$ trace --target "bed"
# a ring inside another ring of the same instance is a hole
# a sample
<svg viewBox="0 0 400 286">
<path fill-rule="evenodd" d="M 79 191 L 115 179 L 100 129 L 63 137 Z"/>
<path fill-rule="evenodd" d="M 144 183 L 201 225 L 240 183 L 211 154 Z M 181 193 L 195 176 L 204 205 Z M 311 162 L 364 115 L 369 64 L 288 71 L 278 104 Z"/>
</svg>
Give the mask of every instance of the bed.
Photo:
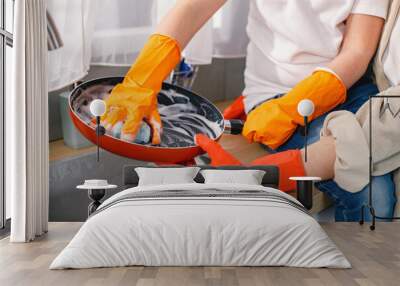
<svg viewBox="0 0 400 286">
<path fill-rule="evenodd" d="M 301 204 L 292 197 L 276 189 L 279 176 L 278 170 L 271 166 L 235 167 L 218 167 L 224 170 L 261 170 L 265 172 L 259 185 L 228 183 L 205 183 L 202 174 L 198 173 L 194 179 L 195 183 L 138 186 L 139 178 L 136 171 L 138 166 L 127 166 L 123 169 L 125 189 L 106 200 L 84 224 L 72 240 L 50 265 L 50 269 L 91 268 L 98 267 L 114 267 L 140 265 L 147 266 L 272 266 L 350 268 L 350 263 L 318 224 Z M 214 168 L 207 166 L 200 170 L 209 170 Z"/>
</svg>

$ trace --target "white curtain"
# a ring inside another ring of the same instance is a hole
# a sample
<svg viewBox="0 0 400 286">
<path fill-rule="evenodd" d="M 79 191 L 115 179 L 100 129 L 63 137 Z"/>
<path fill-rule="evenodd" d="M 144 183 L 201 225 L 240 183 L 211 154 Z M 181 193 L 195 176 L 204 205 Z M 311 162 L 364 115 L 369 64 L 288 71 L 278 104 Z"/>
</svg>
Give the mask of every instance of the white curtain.
<svg viewBox="0 0 400 286">
<path fill-rule="evenodd" d="M 160 18 L 158 6 L 159 1 L 153 0 L 144 1 L 142 0 L 96 0 L 97 9 L 96 10 L 96 18 L 92 42 L 92 53 L 91 60 L 92 64 L 101 65 L 111 65 L 115 66 L 124 65 L 130 65 L 134 60 L 142 47 L 153 30 L 158 18 Z"/>
<path fill-rule="evenodd" d="M 234 58 L 245 57 L 248 41 L 246 30 L 247 24 L 247 19 L 249 8 L 249 0 L 228 0 L 224 6 L 195 36 L 184 51 L 184 55 L 188 62 L 194 64 L 210 64 L 213 57 L 218 58 Z"/>
<path fill-rule="evenodd" d="M 55 23 L 55 28 L 57 28 L 61 37 L 63 44 L 61 48 L 53 50 L 48 52 L 49 70 L 48 81 L 50 90 L 56 90 L 69 85 L 79 80 L 85 76 L 89 70 L 91 55 L 91 41 L 93 32 L 94 18 L 96 12 L 93 0 L 47 0 L 47 8 Z"/>
<path fill-rule="evenodd" d="M 159 21 L 174 4 L 175 0 L 48 0 L 48 9 L 60 32 L 64 45 L 61 49 L 49 52 L 49 89 L 54 90 L 66 86 L 85 76 L 89 69 L 89 64 L 96 65 L 130 66 L 147 39 Z M 185 57 L 193 64 L 210 64 L 213 57 L 245 57 L 247 43 L 246 28 L 249 0 L 229 0 L 225 5 L 198 33 L 184 52 Z"/>
<path fill-rule="evenodd" d="M 20 0 L 15 2 L 14 46 L 13 50 L 14 66 L 12 77 L 12 95 L 6 99 L 6 186 L 11 192 L 11 233 L 10 242 L 26 242 L 31 240 L 47 231 L 48 225 L 48 193 L 49 189 L 48 164 L 48 131 L 47 46 L 46 8 L 46 0 Z"/>
</svg>

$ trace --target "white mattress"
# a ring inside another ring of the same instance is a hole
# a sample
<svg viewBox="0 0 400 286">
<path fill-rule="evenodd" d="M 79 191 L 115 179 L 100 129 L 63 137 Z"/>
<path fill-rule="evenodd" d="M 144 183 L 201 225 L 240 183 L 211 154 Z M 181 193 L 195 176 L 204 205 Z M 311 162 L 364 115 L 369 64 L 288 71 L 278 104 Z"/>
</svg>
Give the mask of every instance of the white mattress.
<svg viewBox="0 0 400 286">
<path fill-rule="evenodd" d="M 295 199 L 277 190 L 260 186 L 221 184 L 185 184 L 131 188 L 117 194 L 105 201 L 100 208 L 105 208 L 87 220 L 73 239 L 52 263 L 49 269 L 107 267 L 135 265 L 156 266 L 279 266 L 349 268 L 350 264 L 320 226 L 310 215 L 288 204 L 254 198 L 236 198 L 232 197 L 220 198 L 157 198 L 123 201 L 113 204 L 115 200 L 133 192 L 176 190 L 204 190 L 208 189 L 227 190 L 261 190 L 269 192 L 298 203 Z"/>
</svg>

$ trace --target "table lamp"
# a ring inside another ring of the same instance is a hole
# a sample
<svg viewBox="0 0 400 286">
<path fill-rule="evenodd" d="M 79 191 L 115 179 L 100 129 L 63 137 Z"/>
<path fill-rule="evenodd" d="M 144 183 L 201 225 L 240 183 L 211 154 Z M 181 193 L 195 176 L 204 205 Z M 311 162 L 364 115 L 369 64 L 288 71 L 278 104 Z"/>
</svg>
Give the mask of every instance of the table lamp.
<svg viewBox="0 0 400 286">
<path fill-rule="evenodd" d="M 314 104 L 311 100 L 307 99 L 305 99 L 300 101 L 297 107 L 298 113 L 304 118 L 305 134 L 304 138 L 305 142 L 304 146 L 305 150 L 305 162 L 307 162 L 307 155 L 308 135 L 308 119 L 314 112 L 315 108 Z"/>
<path fill-rule="evenodd" d="M 314 182 L 322 180 L 318 177 L 290 177 L 290 180 L 296 181 L 297 185 L 297 199 L 303 204 L 306 209 L 310 210 L 313 205 L 313 194 L 312 194 Z M 314 103 L 311 100 L 305 99 L 300 101 L 297 107 L 298 112 L 304 119 L 304 137 L 305 142 L 304 146 L 305 150 L 305 162 L 307 162 L 308 129 L 309 117 L 314 113 L 315 109 Z"/>
<path fill-rule="evenodd" d="M 99 141 L 100 137 L 104 135 L 106 132 L 105 128 L 101 125 L 100 120 L 101 116 L 106 112 L 106 105 L 105 101 L 98 99 L 96 99 L 91 102 L 90 107 L 90 111 L 92 114 L 96 119 L 96 135 L 97 155 L 97 162 L 99 162 Z"/>
</svg>

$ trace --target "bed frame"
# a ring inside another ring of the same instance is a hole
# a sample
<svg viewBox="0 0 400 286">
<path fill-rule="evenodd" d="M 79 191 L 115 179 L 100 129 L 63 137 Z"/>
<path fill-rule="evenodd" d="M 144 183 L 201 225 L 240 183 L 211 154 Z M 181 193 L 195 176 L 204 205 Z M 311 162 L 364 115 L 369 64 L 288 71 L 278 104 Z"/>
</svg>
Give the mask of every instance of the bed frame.
<svg viewBox="0 0 400 286">
<path fill-rule="evenodd" d="M 223 166 L 219 167 L 205 166 L 196 166 L 203 170 L 207 169 L 230 170 L 262 170 L 266 172 L 264 176 L 262 181 L 262 185 L 267 187 L 278 188 L 279 182 L 279 169 L 275 166 Z M 140 167 L 155 168 L 166 168 L 164 167 L 172 168 L 170 167 L 181 168 L 186 166 L 175 165 L 171 166 L 151 166 L 143 164 L 144 165 L 125 165 L 123 169 L 123 188 L 125 189 L 137 186 L 138 184 L 139 178 L 134 168 Z M 196 176 L 195 181 L 199 183 L 203 183 L 204 179 L 200 173 Z"/>
</svg>

